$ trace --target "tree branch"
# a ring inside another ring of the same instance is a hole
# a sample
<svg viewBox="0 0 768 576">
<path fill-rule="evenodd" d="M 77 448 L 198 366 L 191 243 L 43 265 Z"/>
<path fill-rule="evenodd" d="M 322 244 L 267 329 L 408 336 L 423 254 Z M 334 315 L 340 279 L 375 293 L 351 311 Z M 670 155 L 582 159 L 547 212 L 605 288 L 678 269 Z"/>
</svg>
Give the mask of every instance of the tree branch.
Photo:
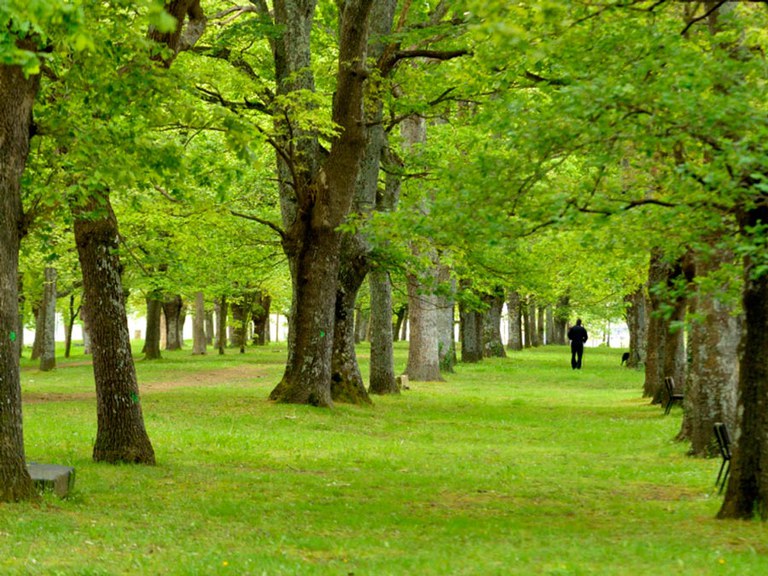
<svg viewBox="0 0 768 576">
<path fill-rule="evenodd" d="M 680 33 L 681 36 L 685 36 L 686 34 L 693 25 L 705 19 L 715 12 L 727 2 L 727 0 L 721 0 L 706 12 L 706 13 L 699 17 L 691 19 Z"/>
<path fill-rule="evenodd" d="M 230 210 L 230 213 L 234 216 L 257 222 L 270 228 L 274 231 L 279 235 L 281 239 L 285 239 L 286 234 L 284 230 L 276 224 L 270 221 L 251 215 L 235 211 L 236 210 Z"/>
</svg>

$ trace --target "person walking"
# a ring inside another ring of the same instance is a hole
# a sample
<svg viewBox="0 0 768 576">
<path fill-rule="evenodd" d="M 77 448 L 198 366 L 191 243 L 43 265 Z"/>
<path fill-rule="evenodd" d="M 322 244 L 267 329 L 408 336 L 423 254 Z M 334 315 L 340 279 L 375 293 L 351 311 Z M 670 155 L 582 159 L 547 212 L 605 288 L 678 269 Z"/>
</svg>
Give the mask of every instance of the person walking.
<svg viewBox="0 0 768 576">
<path fill-rule="evenodd" d="M 577 324 L 569 329 L 567 336 L 570 341 L 571 351 L 571 361 L 572 369 L 581 369 L 584 345 L 588 338 L 587 330 L 582 325 L 582 320 L 577 318 L 576 323 Z"/>
</svg>

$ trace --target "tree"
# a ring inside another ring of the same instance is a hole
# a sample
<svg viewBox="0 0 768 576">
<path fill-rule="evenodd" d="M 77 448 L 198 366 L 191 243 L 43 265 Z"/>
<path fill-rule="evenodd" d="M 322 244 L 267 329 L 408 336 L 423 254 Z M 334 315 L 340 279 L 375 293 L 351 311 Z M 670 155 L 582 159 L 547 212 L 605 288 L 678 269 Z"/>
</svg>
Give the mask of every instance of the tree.
<svg viewBox="0 0 768 576">
<path fill-rule="evenodd" d="M 12 15 L 2 11 L 3 25 L 12 46 L 3 46 L 5 64 L 0 65 L 0 130 L 5 135 L 0 142 L 0 333 L 4 335 L 0 340 L 0 434 L 4 441 L 0 442 L 0 501 L 12 501 L 33 498 L 34 487 L 26 467 L 22 426 L 22 411 L 19 366 L 18 331 L 20 326 L 18 308 L 18 263 L 21 234 L 25 227 L 21 201 L 20 184 L 29 150 L 29 142 L 32 129 L 32 108 L 39 85 L 36 60 L 24 66 L 22 58 L 34 55 L 35 43 L 24 37 L 19 27 L 25 22 L 12 19 Z"/>
</svg>

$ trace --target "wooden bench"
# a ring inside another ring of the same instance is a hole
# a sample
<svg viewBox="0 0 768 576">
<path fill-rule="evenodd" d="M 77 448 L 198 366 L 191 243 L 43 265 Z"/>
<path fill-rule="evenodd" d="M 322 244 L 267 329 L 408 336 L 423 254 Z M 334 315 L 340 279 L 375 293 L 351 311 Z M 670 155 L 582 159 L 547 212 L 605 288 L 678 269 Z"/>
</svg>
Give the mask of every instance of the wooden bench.
<svg viewBox="0 0 768 576">
<path fill-rule="evenodd" d="M 713 425 L 715 435 L 722 459 L 721 464 L 716 481 L 715 486 L 719 488 L 719 493 L 722 493 L 730 472 L 731 452 L 731 444 L 729 435 L 725 423 L 718 422 Z"/>
<path fill-rule="evenodd" d="M 679 393 L 675 392 L 675 385 L 673 377 L 668 376 L 664 378 L 664 382 L 667 393 L 667 400 L 665 406 L 665 415 L 669 414 L 669 413 L 674 402 L 678 402 L 682 403 L 684 397 L 683 393 Z"/>
</svg>

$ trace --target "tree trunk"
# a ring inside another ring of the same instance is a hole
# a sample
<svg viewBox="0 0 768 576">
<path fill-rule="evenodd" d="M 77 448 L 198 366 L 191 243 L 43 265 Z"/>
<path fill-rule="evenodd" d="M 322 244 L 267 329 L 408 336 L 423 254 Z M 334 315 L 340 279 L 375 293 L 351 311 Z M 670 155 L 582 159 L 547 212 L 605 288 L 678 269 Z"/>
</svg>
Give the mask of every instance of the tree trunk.
<svg viewBox="0 0 768 576">
<path fill-rule="evenodd" d="M 147 295 L 146 300 L 146 306 L 147 312 L 145 341 L 143 351 L 145 360 L 153 360 L 161 358 L 161 348 L 160 344 L 161 336 L 161 323 L 162 303 L 159 299 L 159 295 L 153 292 Z"/>
<path fill-rule="evenodd" d="M 84 355 L 91 355 L 92 353 L 90 319 L 88 315 L 87 307 L 85 301 L 85 295 L 83 295 L 83 300 L 80 313 L 81 314 L 83 334 L 83 351 Z"/>
<path fill-rule="evenodd" d="M 32 312 L 35 322 L 34 338 L 30 358 L 32 360 L 39 360 L 42 352 L 44 337 L 44 312 L 43 301 L 33 303 L 32 308 Z"/>
<path fill-rule="evenodd" d="M 26 467 L 23 436 L 21 389 L 20 382 L 18 332 L 20 326 L 18 290 L 18 264 L 20 237 L 23 231 L 23 216 L 20 189 L 20 181 L 27 160 L 32 122 L 32 108 L 39 84 L 39 76 L 26 77 L 18 66 L 0 65 L 0 166 L 0 332 L 3 336 L 0 340 L 0 439 L 0 502 L 34 499 L 37 494 Z"/>
<path fill-rule="evenodd" d="M 667 283 L 670 272 L 668 265 L 663 261 L 663 255 L 659 249 L 654 249 L 651 253 L 648 278 L 650 310 L 648 316 L 649 320 L 647 334 L 645 375 L 643 396 L 652 398 L 652 403 L 658 403 L 660 394 L 663 386 L 665 347 L 668 330 L 668 324 L 662 314 L 663 298 L 659 291 L 659 286 Z"/>
<path fill-rule="evenodd" d="M 765 261 L 761 254 L 757 264 L 747 255 L 744 260 L 743 309 L 745 313 L 745 327 L 740 346 L 740 358 L 737 413 L 741 415 L 740 426 L 734 430 L 732 435 L 735 445 L 732 458 L 730 479 L 727 486 L 723 504 L 718 514 L 718 518 L 733 518 L 748 519 L 757 514 L 763 520 L 768 519 L 768 438 L 768 334 L 768 274 L 755 269 Z M 740 222 L 742 236 L 750 236 L 752 228 L 758 228 L 768 222 L 768 195 L 764 194 L 754 202 L 757 207 L 745 212 Z"/>
<path fill-rule="evenodd" d="M 545 319 L 546 331 L 545 340 L 547 345 L 551 345 L 554 344 L 556 339 L 555 334 L 555 330 L 554 311 L 552 305 L 547 305 L 545 309 Z"/>
<path fill-rule="evenodd" d="M 214 310 L 208 310 L 205 314 L 205 337 L 207 345 L 214 345 L 214 336 L 215 332 L 214 323 Z"/>
<path fill-rule="evenodd" d="M 322 156 L 317 135 L 294 133 L 294 139 L 284 147 L 285 155 L 278 155 L 281 205 L 284 227 L 283 244 L 292 277 L 292 303 L 289 321 L 288 358 L 283 378 L 269 396 L 274 401 L 332 406 L 331 385 L 335 303 L 340 263 L 340 233 L 337 229 L 349 212 L 355 192 L 360 165 L 365 154 L 367 133 L 363 104 L 368 23 L 373 0 L 350 0 L 341 5 L 337 80 L 331 120 L 339 127 L 339 134 L 332 139 L 328 156 Z M 297 2 L 284 0 L 275 3 L 275 22 L 283 32 L 273 43 L 279 95 L 291 94 L 297 90 L 315 91 L 311 72 L 310 32 L 315 8 L 315 0 Z M 302 162 L 296 162 L 286 153 L 290 150 L 297 152 Z"/>
<path fill-rule="evenodd" d="M 438 300 L 436 295 L 430 292 L 431 288 L 424 288 L 428 285 L 434 285 L 435 282 L 423 283 L 414 274 L 409 274 L 407 278 L 407 289 L 409 301 L 410 328 L 409 349 L 406 371 L 411 381 L 443 381 L 440 372 L 438 330 Z"/>
<path fill-rule="evenodd" d="M 180 295 L 176 295 L 164 300 L 162 304 L 163 312 L 165 316 L 166 346 L 166 350 L 171 351 L 181 349 L 181 331 L 180 324 L 181 312 L 183 304 L 182 299 Z"/>
<path fill-rule="evenodd" d="M 444 265 L 440 265 L 438 269 L 438 278 L 441 285 L 450 287 L 445 292 L 437 297 L 438 309 L 437 313 L 438 347 L 440 372 L 452 373 L 457 360 L 454 332 L 455 303 L 454 299 L 455 289 L 455 282 L 450 276 L 450 269 Z"/>
<path fill-rule="evenodd" d="M 522 315 L 520 294 L 516 291 L 510 291 L 508 297 L 507 305 L 508 313 L 508 339 L 507 348 L 510 350 L 523 350 Z"/>
<path fill-rule="evenodd" d="M 242 295 L 231 303 L 232 317 L 232 330 L 230 340 L 230 345 L 239 349 L 241 353 L 244 353 L 245 345 L 247 337 L 247 325 L 250 314 L 250 304 L 248 295 Z"/>
<path fill-rule="evenodd" d="M 539 346 L 543 346 L 547 343 L 545 339 L 546 325 L 546 321 L 545 306 L 538 306 L 537 311 L 537 341 Z"/>
<path fill-rule="evenodd" d="M 501 317 L 504 301 L 504 292 L 502 288 L 497 287 L 492 294 L 482 296 L 483 300 L 487 307 L 482 323 L 483 345 L 483 357 L 506 357 L 505 351 L 501 337 Z"/>
<path fill-rule="evenodd" d="M 205 355 L 207 352 L 207 347 L 205 327 L 206 316 L 204 295 L 202 291 L 195 292 L 195 310 L 193 322 L 193 355 Z"/>
<path fill-rule="evenodd" d="M 531 296 L 527 296 L 521 299 L 521 310 L 523 329 L 523 342 L 524 348 L 529 348 L 533 347 L 534 335 L 534 331 L 533 327 L 534 321 L 531 317 L 530 310 L 530 302 L 532 298 Z"/>
<path fill-rule="evenodd" d="M 263 346 L 267 344 L 269 340 L 269 319 L 271 304 L 271 297 L 259 291 L 256 296 L 256 300 L 253 309 L 251 313 L 253 326 L 253 344 Z"/>
<path fill-rule="evenodd" d="M 405 340 L 405 327 L 407 323 L 407 304 L 402 304 L 395 310 L 393 332 L 393 341 Z M 403 333 L 402 339 L 401 337 L 401 333 Z"/>
<path fill-rule="evenodd" d="M 634 368 L 642 366 L 646 358 L 648 319 L 646 289 L 645 285 L 641 285 L 630 295 L 624 299 L 629 304 L 626 310 L 625 317 L 629 332 L 629 359 L 626 364 L 627 367 Z"/>
<path fill-rule="evenodd" d="M 571 313 L 570 304 L 570 297 L 568 294 L 559 297 L 554 315 L 555 329 L 555 338 L 553 342 L 554 344 L 563 345 L 567 345 L 567 337 L 568 321 Z"/>
<path fill-rule="evenodd" d="M 55 322 L 57 291 L 57 272 L 55 268 L 51 267 L 46 267 L 44 273 L 44 291 L 43 302 L 41 308 L 42 330 L 42 344 L 40 358 L 39 369 L 44 372 L 53 370 L 56 366 L 55 347 L 55 332 L 56 326 Z"/>
<path fill-rule="evenodd" d="M 528 295 L 528 310 L 527 317 L 529 325 L 527 327 L 530 333 L 530 347 L 538 347 L 540 344 L 538 336 L 537 317 L 537 311 L 536 298 L 532 295 Z"/>
<path fill-rule="evenodd" d="M 70 358 L 74 325 L 80 309 L 75 307 L 75 294 L 71 293 L 69 296 L 68 309 L 69 313 L 66 325 L 65 340 L 65 358 Z"/>
<path fill-rule="evenodd" d="M 688 340 L 691 361 L 684 397 L 685 410 L 681 431 L 677 438 L 691 440 L 691 454 L 698 456 L 716 456 L 716 449 L 713 428 L 715 422 L 724 422 L 730 431 L 736 431 L 736 408 L 739 374 L 737 351 L 742 329 L 740 318 L 734 315 L 732 307 L 719 299 L 717 295 L 727 293 L 727 287 L 723 286 L 714 293 L 711 288 L 705 291 L 697 284 L 696 294 L 690 301 L 690 312 L 693 319 Z M 710 256 L 699 253 L 695 257 L 693 276 L 703 277 L 734 261 L 734 254 L 721 250 L 713 250 Z"/>
<path fill-rule="evenodd" d="M 369 282 L 371 297 L 371 331 L 369 394 L 395 394 L 399 393 L 396 383 L 393 360 L 393 341 L 392 306 L 391 285 L 389 275 L 385 270 L 375 269 L 369 273 Z"/>
<path fill-rule="evenodd" d="M 92 196 L 87 206 L 76 208 L 75 213 L 74 232 L 82 273 L 84 290 L 92 331 L 93 366 L 96 385 L 97 407 L 97 433 L 93 454 L 94 461 L 155 464 L 155 455 L 144 425 L 134 364 L 131 351 L 118 254 L 118 226 L 108 197 L 105 193 L 102 197 Z"/>
<path fill-rule="evenodd" d="M 355 304 L 359 289 L 368 271 L 368 263 L 367 248 L 362 245 L 362 236 L 347 234 L 342 240 L 340 251 L 342 255 L 342 262 L 339 269 L 335 306 L 331 375 L 331 401 L 358 404 L 371 403 L 358 366 L 355 348 Z"/>
<path fill-rule="evenodd" d="M 226 342 L 228 308 L 228 304 L 226 296 L 221 296 L 218 306 L 217 315 L 216 340 L 218 352 L 219 355 L 224 355 L 225 352 Z"/>
<path fill-rule="evenodd" d="M 463 302 L 460 306 L 461 348 L 461 363 L 475 363 L 480 362 L 483 358 L 483 313 L 470 309 Z"/>
</svg>

